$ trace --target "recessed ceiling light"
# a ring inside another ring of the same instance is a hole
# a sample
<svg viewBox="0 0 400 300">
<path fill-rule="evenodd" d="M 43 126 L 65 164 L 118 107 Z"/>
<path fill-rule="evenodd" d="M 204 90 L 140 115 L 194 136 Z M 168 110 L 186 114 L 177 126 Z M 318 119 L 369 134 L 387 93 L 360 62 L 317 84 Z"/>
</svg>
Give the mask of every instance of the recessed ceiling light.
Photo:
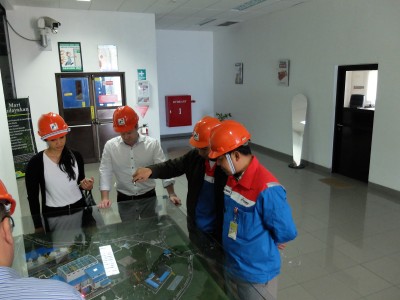
<svg viewBox="0 0 400 300">
<path fill-rule="evenodd" d="M 251 7 L 259 4 L 267 0 L 251 0 L 249 1 L 244 3 L 240 5 L 233 8 L 232 10 L 241 11 L 245 10 Z"/>
<path fill-rule="evenodd" d="M 92 0 L 75 0 L 78 2 L 90 2 Z"/>
</svg>

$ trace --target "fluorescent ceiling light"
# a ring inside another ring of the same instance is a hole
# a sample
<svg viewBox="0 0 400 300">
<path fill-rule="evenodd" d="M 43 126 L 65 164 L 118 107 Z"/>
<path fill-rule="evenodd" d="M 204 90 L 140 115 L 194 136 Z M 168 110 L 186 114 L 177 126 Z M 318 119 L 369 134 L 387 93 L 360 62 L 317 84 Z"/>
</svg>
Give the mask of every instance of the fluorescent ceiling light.
<svg viewBox="0 0 400 300">
<path fill-rule="evenodd" d="M 90 2 L 92 0 L 75 0 L 78 2 Z"/>
<path fill-rule="evenodd" d="M 266 1 L 267 0 L 251 0 L 249 1 L 244 3 L 238 6 L 233 8 L 233 10 L 242 11 Z"/>
</svg>

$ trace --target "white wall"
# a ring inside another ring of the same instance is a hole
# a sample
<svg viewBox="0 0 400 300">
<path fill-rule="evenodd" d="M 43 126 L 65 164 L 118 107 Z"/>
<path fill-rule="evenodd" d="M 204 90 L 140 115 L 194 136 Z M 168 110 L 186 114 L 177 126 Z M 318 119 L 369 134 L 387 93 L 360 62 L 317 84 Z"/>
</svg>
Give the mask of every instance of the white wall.
<svg viewBox="0 0 400 300">
<path fill-rule="evenodd" d="M 0 154 L 1 160 L 0 177 L 7 189 L 7 192 L 13 196 L 17 203 L 16 209 L 13 215 L 13 217 L 16 223 L 16 227 L 13 235 L 18 235 L 22 233 L 21 212 L 21 206 L 18 200 L 19 200 L 17 183 L 15 177 L 15 170 L 13 160 L 12 150 L 11 145 L 11 141 L 9 133 L 6 108 L 2 82 L 0 73 L 0 128 L 3 128 L 0 132 L 0 137 L 1 141 L 0 146 Z"/>
<path fill-rule="evenodd" d="M 218 31 L 214 36 L 214 67 L 215 111 L 231 112 L 236 119 L 244 123 L 253 135 L 253 141 L 258 144 L 291 155 L 291 98 L 298 93 L 302 93 L 309 99 L 307 129 L 305 136 L 306 151 L 303 157 L 307 160 L 331 169 L 332 156 L 336 69 L 338 65 L 378 63 L 379 71 L 378 87 L 373 136 L 369 181 L 400 191 L 399 169 L 400 137 L 399 113 L 400 109 L 400 62 L 398 58 L 400 46 L 400 39 L 396 38 L 400 27 L 400 11 L 398 1 L 394 0 L 375 1 L 371 0 L 314 0 L 244 24 L 235 25 L 227 32 Z M 278 86 L 276 76 L 278 59 L 290 59 L 290 87 Z M 244 62 L 244 85 L 234 85 L 234 66 L 236 62 Z"/>
<path fill-rule="evenodd" d="M 193 126 L 199 119 L 205 115 L 214 115 L 213 80 L 213 34 L 209 32 L 176 31 L 170 30 L 159 30 L 156 32 L 157 42 L 157 56 L 159 87 L 159 99 L 160 117 L 161 135 L 179 134 L 192 132 Z M 192 126 L 172 127 L 166 127 L 165 102 L 165 95 L 179 95 L 181 94 L 190 94 L 196 102 L 192 104 Z"/>
<path fill-rule="evenodd" d="M 93 11 L 81 11 L 77 10 L 16 7 L 14 10 L 7 11 L 8 20 L 18 33 L 29 38 L 39 38 L 36 22 L 39 17 L 48 16 L 62 23 L 57 35 L 50 34 L 53 51 L 44 51 L 38 42 L 33 42 L 22 39 L 10 30 L 10 39 L 14 71 L 18 97 L 29 97 L 32 110 L 32 116 L 35 132 L 37 132 L 37 121 L 41 114 L 51 111 L 58 112 L 58 108 L 54 73 L 60 72 L 57 42 L 81 42 L 84 72 L 100 71 L 97 56 L 97 45 L 112 44 L 117 46 L 119 71 L 125 72 L 127 104 L 136 107 L 136 95 L 135 82 L 137 78 L 137 69 L 147 69 L 147 79 L 150 83 L 153 101 L 144 119 L 140 118 L 140 124 L 145 123 L 149 124 L 150 135 L 156 138 L 160 137 L 159 124 L 158 90 L 157 73 L 155 28 L 154 15 L 145 14 Z M 45 149 L 45 144 L 36 136 L 38 150 Z"/>
</svg>

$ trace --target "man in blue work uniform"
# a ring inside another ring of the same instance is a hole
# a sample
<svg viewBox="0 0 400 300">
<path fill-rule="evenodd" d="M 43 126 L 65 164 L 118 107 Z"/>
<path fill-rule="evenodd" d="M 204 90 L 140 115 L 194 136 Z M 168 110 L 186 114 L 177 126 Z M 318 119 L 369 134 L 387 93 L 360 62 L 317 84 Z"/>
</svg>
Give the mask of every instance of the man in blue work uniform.
<svg viewBox="0 0 400 300">
<path fill-rule="evenodd" d="M 229 176 L 224 191 L 224 218 L 222 236 L 226 259 L 225 263 L 227 286 L 228 291 L 237 290 L 238 298 L 247 300 L 260 299 L 277 299 L 277 277 L 280 272 L 281 263 L 279 249 L 283 248 L 285 243 L 291 241 L 298 235 L 286 197 L 285 190 L 274 176 L 264 167 L 252 153 L 248 144 L 251 135 L 243 125 L 235 121 L 227 120 L 211 131 L 210 144 L 211 150 L 208 156 L 212 159 L 217 159 L 217 163 Z"/>
</svg>

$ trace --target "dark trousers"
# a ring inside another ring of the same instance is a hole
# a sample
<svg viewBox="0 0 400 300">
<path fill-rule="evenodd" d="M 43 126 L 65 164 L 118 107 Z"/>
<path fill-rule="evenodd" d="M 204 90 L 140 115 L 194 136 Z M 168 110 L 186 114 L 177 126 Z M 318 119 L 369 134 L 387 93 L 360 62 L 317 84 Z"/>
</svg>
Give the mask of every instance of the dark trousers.
<svg viewBox="0 0 400 300">
<path fill-rule="evenodd" d="M 157 197 L 154 189 L 142 195 L 135 196 L 131 196 L 118 192 L 117 197 L 118 206 L 119 212 L 122 222 L 134 220 L 138 220 L 157 216 L 155 208 L 156 210 Z"/>
</svg>

